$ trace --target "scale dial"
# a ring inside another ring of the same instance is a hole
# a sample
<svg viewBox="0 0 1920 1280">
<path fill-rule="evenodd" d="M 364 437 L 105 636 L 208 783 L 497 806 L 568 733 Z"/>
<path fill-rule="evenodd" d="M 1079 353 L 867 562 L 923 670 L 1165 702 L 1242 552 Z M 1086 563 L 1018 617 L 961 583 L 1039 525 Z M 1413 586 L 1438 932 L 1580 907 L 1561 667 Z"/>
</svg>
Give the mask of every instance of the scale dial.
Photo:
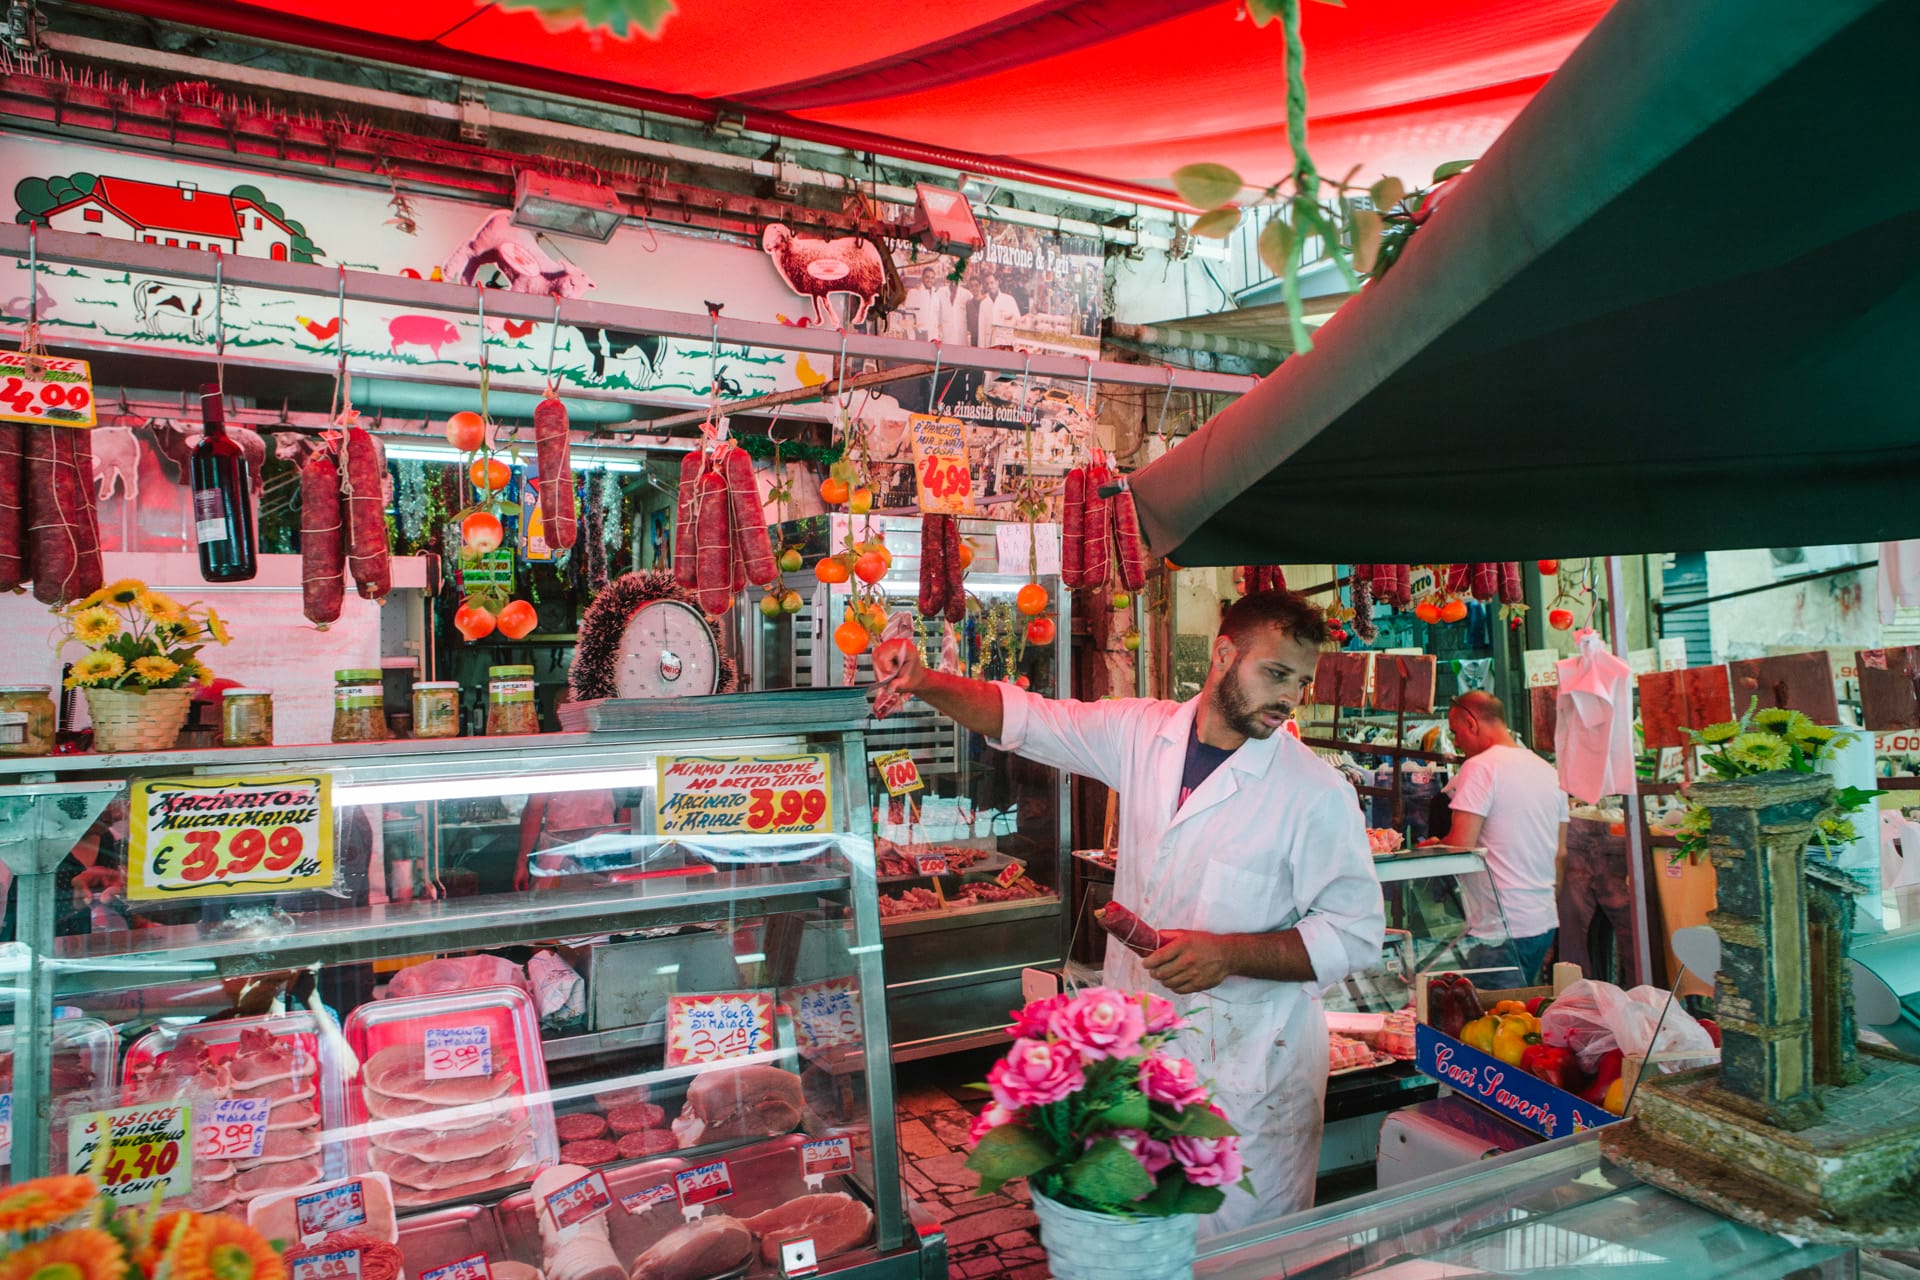
<svg viewBox="0 0 1920 1280">
<path fill-rule="evenodd" d="M 715 693 L 720 677 L 719 647 L 711 629 L 697 608 L 675 599 L 652 600 L 636 609 L 623 628 L 614 675 L 615 695 L 620 698 L 653 698 L 703 696 Z"/>
</svg>

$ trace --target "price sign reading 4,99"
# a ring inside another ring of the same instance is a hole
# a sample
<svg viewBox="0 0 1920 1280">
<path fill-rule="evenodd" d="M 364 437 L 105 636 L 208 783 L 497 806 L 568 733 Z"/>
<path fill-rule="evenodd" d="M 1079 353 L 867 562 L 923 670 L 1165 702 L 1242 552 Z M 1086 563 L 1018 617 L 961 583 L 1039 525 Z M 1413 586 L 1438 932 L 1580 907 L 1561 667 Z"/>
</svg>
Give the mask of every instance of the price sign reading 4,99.
<svg viewBox="0 0 1920 1280">
<path fill-rule="evenodd" d="M 432 1080 L 477 1076 L 486 1077 L 493 1075 L 493 1060 L 490 1033 L 485 1026 L 429 1028 L 425 1033 L 425 1079 Z"/>
<path fill-rule="evenodd" d="M 28 355 L 17 352 L 0 352 L 0 420 L 87 429 L 96 426 L 96 411 L 87 361 Z"/>
<path fill-rule="evenodd" d="M 659 757 L 658 762 L 658 832 L 663 835 L 784 835 L 828 832 L 833 829 L 829 758 L 825 753 L 776 757 Z"/>
<path fill-rule="evenodd" d="M 323 773 L 297 776 L 156 779 L 137 782 L 132 786 L 129 898 L 147 901 L 202 896 L 234 896 L 329 888 L 334 882 L 333 827 L 329 776 Z"/>
<path fill-rule="evenodd" d="M 709 1062 L 766 1052 L 774 1047 L 774 1000 L 771 992 L 750 990 L 744 991 L 668 995 L 666 1061 L 669 1066 Z"/>
<path fill-rule="evenodd" d="M 920 510 L 924 513 L 967 515 L 974 513 L 970 467 L 967 451 L 966 424 L 958 419 L 916 414 L 909 417 Z"/>
<path fill-rule="evenodd" d="M 154 1199 L 157 1189 L 162 1199 L 185 1194 L 191 1189 L 193 1162 L 191 1109 L 184 1103 L 163 1103 L 78 1115 L 68 1121 L 68 1172 L 75 1175 L 93 1172 L 97 1163 L 100 1184 L 107 1197 L 125 1203 L 144 1203 Z"/>
<path fill-rule="evenodd" d="M 906 750 L 896 750 L 877 754 L 873 758 L 873 762 L 889 795 L 897 798 L 910 792 L 923 789 L 924 783 L 910 752 Z"/>
</svg>

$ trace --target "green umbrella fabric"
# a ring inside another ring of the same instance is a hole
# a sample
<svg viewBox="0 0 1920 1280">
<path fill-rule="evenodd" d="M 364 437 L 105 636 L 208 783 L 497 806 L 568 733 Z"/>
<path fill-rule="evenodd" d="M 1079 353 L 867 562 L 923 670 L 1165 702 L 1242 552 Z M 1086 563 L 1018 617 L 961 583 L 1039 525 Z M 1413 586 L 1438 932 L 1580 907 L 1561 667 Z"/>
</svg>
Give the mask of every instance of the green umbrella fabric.
<svg viewBox="0 0 1920 1280">
<path fill-rule="evenodd" d="M 1462 561 L 1850 542 L 1920 537 L 1920 164 L 1913 163 L 1920 122 L 1913 63 L 1920 50 L 1920 2 L 1896 0 L 1622 0 L 1420 230 L 1391 274 L 1368 286 L 1317 332 L 1314 352 L 1296 357 L 1131 481 L 1150 545 L 1180 564 Z"/>
</svg>

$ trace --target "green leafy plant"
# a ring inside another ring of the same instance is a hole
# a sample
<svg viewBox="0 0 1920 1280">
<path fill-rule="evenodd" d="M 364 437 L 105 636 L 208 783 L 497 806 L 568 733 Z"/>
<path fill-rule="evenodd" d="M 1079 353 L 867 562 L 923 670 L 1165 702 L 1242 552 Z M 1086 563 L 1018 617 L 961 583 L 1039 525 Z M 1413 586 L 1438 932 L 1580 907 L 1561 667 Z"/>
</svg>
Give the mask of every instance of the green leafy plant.
<svg viewBox="0 0 1920 1280">
<path fill-rule="evenodd" d="M 678 9 L 673 0 L 501 0 L 501 9 L 535 10 L 552 29 L 562 30 L 577 24 L 590 29 L 606 30 L 617 38 L 624 39 L 637 32 L 658 40 L 667 19 Z"/>
</svg>

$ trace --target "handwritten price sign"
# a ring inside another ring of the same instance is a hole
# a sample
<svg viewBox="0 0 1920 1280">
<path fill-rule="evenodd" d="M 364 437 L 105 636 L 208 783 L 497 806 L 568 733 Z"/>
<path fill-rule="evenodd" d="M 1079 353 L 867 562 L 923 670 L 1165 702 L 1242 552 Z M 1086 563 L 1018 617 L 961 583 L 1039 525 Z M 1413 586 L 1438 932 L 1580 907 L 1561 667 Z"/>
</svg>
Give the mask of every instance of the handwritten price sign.
<svg viewBox="0 0 1920 1280">
<path fill-rule="evenodd" d="M 854 1167 L 851 1139 L 843 1137 L 807 1141 L 801 1149 L 803 1179 L 825 1178 L 823 1176 L 853 1172 Z"/>
<path fill-rule="evenodd" d="M 770 991 L 740 991 L 690 995 L 673 994 L 668 997 L 666 1063 L 670 1066 L 717 1061 L 771 1050 L 774 1046 L 774 1001 Z"/>
<path fill-rule="evenodd" d="M 970 467 L 967 452 L 966 425 L 958 419 L 915 414 L 910 417 L 915 471 L 919 494 L 918 508 L 924 513 L 967 515 L 974 513 Z"/>
<path fill-rule="evenodd" d="M 462 1027 L 430 1028 L 425 1031 L 425 1077 L 430 1080 L 470 1077 L 489 1077 L 494 1073 L 490 1033 L 485 1026 Z"/>
<path fill-rule="evenodd" d="M 268 1115 L 271 1105 L 270 1098 L 222 1099 L 214 1103 L 210 1116 L 196 1127 L 194 1149 L 195 1158 L 229 1160 L 258 1158 L 263 1153 L 268 1127 Z"/>
<path fill-rule="evenodd" d="M 549 1216 L 557 1229 L 563 1229 L 606 1214 L 611 1207 L 612 1197 L 602 1173 L 596 1170 L 548 1195 L 546 1205 Z"/>
<path fill-rule="evenodd" d="M 303 1241 L 317 1239 L 336 1232 L 363 1225 L 367 1222 L 366 1199 L 363 1183 L 356 1179 L 298 1197 L 295 1202 L 296 1228 Z"/>
<path fill-rule="evenodd" d="M 622 1197 L 621 1202 L 624 1210 L 631 1215 L 644 1214 L 659 1205 L 669 1203 L 676 1199 L 677 1192 L 673 1182 L 661 1182 Z"/>
<path fill-rule="evenodd" d="M 660 834 L 752 834 L 775 835 L 821 833 L 833 830 L 829 758 L 825 753 L 775 757 L 662 757 L 658 758 L 657 829 Z"/>
<path fill-rule="evenodd" d="M 298 776 L 156 779 L 133 783 L 129 899 L 146 901 L 203 896 L 234 896 L 328 888 L 334 882 L 333 828 L 329 774 Z"/>
<path fill-rule="evenodd" d="M 96 426 L 96 414 L 89 366 L 86 361 L 45 357 L 30 357 L 17 352 L 0 352 L 0 420 L 87 429 Z"/>
<path fill-rule="evenodd" d="M 101 1187 L 109 1198 L 126 1203 L 143 1203 L 152 1199 L 157 1188 L 162 1198 L 186 1194 L 192 1187 L 193 1149 L 188 1135 L 192 1132 L 191 1109 L 185 1102 L 138 1106 L 71 1117 L 68 1134 L 68 1173 L 77 1174 L 91 1173 L 98 1162 Z"/>
<path fill-rule="evenodd" d="M 924 788 L 924 782 L 910 752 L 906 750 L 897 750 L 878 754 L 873 757 L 873 762 L 889 795 L 898 797 Z"/>
<path fill-rule="evenodd" d="M 788 1002 L 794 1013 L 795 1032 L 799 1046 L 804 1050 L 827 1048 L 842 1044 L 856 1044 L 862 1040 L 862 1012 L 859 992 L 852 978 L 832 978 L 789 989 Z"/>
<path fill-rule="evenodd" d="M 361 1280 L 361 1251 L 356 1248 L 333 1251 L 295 1259 L 292 1266 L 292 1280 Z"/>
<path fill-rule="evenodd" d="M 1010 888 L 1025 876 L 1025 867 L 1024 863 L 1016 861 L 1011 863 L 996 876 L 996 884 L 1002 888 Z"/>
<path fill-rule="evenodd" d="M 490 1268 L 485 1254 L 475 1254 L 422 1273 L 421 1280 L 490 1280 Z"/>
<path fill-rule="evenodd" d="M 725 1161 L 718 1161 L 675 1174 L 676 1188 L 683 1208 L 689 1208 L 730 1197 L 734 1192 L 729 1166 Z"/>
</svg>

